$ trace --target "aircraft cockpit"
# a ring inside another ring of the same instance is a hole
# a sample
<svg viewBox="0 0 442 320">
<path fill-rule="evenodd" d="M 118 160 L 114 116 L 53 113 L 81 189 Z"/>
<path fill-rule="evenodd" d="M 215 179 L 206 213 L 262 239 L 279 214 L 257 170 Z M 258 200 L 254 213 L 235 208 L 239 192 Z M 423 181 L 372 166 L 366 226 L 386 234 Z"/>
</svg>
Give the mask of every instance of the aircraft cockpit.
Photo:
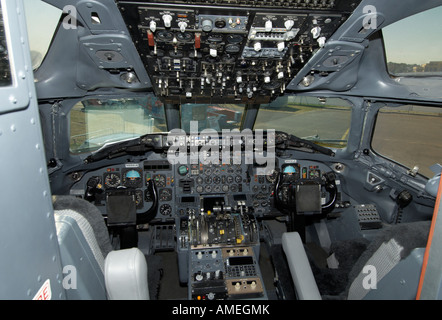
<svg viewBox="0 0 442 320">
<path fill-rule="evenodd" d="M 13 254 L 23 272 L 31 259 L 44 267 L 21 279 L 23 288 L 0 290 L 0 298 L 200 300 L 265 301 L 278 300 L 441 299 L 439 221 L 442 115 L 440 90 L 442 75 L 441 1 L 324 0 L 44 0 L 2 1 L 0 97 L 5 97 L 5 108 L 0 109 L 0 141 L 9 155 L 4 158 L 5 181 L 14 181 L 2 195 L 0 207 L 26 222 L 2 223 L 6 255 L 21 250 L 24 256 Z M 15 280 L 14 269 L 0 261 L 0 270 Z M 29 245 L 14 250 L 17 237 Z M 22 219 L 20 213 L 34 211 L 39 213 Z M 34 245 L 33 234 L 45 245 Z"/>
</svg>

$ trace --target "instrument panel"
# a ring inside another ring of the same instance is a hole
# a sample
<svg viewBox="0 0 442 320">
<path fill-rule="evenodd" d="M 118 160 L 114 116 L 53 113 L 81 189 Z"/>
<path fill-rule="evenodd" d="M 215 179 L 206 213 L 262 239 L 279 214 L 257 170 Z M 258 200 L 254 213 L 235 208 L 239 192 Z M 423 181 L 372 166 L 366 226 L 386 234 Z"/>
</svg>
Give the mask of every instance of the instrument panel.
<svg viewBox="0 0 442 320">
<path fill-rule="evenodd" d="M 301 161 L 277 158 L 277 166 L 266 175 L 257 175 L 258 167 L 253 164 L 235 164 L 231 163 L 225 164 L 172 164 L 158 154 L 152 153 L 147 160 L 111 166 L 86 173 L 81 180 L 74 184 L 70 191 L 71 195 L 83 197 L 95 204 L 101 211 L 103 215 L 107 216 L 106 194 L 110 193 L 115 190 L 129 190 L 134 191 L 137 214 L 145 212 L 153 206 L 155 200 L 148 188 L 150 181 L 155 185 L 158 204 L 153 222 L 166 222 L 175 223 L 176 219 L 206 212 L 218 213 L 228 210 L 234 210 L 240 204 L 248 208 L 253 215 L 257 217 L 271 216 L 279 213 L 274 204 L 274 197 L 275 185 L 279 175 L 283 172 L 284 182 L 304 180 L 318 181 L 324 172 L 331 171 L 325 164 L 309 161 Z M 95 191 L 93 197 L 88 197 L 88 190 L 91 190 L 91 183 Z"/>
</svg>

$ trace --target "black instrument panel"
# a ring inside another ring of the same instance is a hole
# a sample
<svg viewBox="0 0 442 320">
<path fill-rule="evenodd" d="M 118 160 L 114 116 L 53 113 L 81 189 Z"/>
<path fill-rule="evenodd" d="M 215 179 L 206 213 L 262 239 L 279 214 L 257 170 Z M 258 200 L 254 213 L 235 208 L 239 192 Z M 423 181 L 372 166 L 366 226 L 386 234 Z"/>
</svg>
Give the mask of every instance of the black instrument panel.
<svg viewBox="0 0 442 320">
<path fill-rule="evenodd" d="M 198 0 L 186 1 L 119 1 L 119 8 L 150 78 L 155 94 L 167 103 L 203 103 L 221 101 L 241 101 L 245 103 L 267 103 L 285 92 L 287 86 L 317 50 L 323 47 L 325 43 L 354 10 L 360 1 L 326 0 L 311 1 L 303 0 L 260 1 L 250 0 L 228 0 L 212 1 Z"/>
</svg>

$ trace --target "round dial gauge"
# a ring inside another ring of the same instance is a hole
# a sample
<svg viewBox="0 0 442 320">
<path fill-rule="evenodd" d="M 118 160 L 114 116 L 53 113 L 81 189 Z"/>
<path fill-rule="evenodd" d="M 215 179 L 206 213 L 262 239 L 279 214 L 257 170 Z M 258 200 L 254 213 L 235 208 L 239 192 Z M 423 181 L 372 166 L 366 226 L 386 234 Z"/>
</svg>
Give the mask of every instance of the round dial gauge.
<svg viewBox="0 0 442 320">
<path fill-rule="evenodd" d="M 168 31 L 159 31 L 157 34 L 157 39 L 161 41 L 171 41 L 173 38 L 173 33 L 172 33 Z"/>
<path fill-rule="evenodd" d="M 165 187 L 166 185 L 166 179 L 164 175 L 157 175 L 154 177 L 154 181 L 157 187 Z"/>
<path fill-rule="evenodd" d="M 179 175 L 183 176 L 187 174 L 189 170 L 189 168 L 185 165 L 181 165 L 178 167 L 178 171 Z"/>
<path fill-rule="evenodd" d="M 106 187 L 109 188 L 115 188 L 119 186 L 121 181 L 119 174 L 115 173 L 108 173 L 105 175 L 104 182 Z"/>
<path fill-rule="evenodd" d="M 161 201 L 168 201 L 172 200 L 172 191 L 170 189 L 166 188 L 164 189 L 160 189 L 159 193 L 159 197 Z"/>
<path fill-rule="evenodd" d="M 238 53 L 240 50 L 241 49 L 239 45 L 234 44 L 230 44 L 226 46 L 225 49 L 226 52 L 231 54 Z"/>
<path fill-rule="evenodd" d="M 177 40 L 181 42 L 184 41 L 188 41 L 192 40 L 192 34 L 187 32 L 183 33 L 181 33 L 177 34 L 176 39 L 177 37 Z"/>
<path fill-rule="evenodd" d="M 273 170 L 266 175 L 266 180 L 271 183 L 274 183 L 276 180 L 278 175 L 278 171 L 274 170 Z"/>
<path fill-rule="evenodd" d="M 162 215 L 170 215 L 172 212 L 172 207 L 168 204 L 165 204 L 161 205 L 159 210 Z"/>
</svg>

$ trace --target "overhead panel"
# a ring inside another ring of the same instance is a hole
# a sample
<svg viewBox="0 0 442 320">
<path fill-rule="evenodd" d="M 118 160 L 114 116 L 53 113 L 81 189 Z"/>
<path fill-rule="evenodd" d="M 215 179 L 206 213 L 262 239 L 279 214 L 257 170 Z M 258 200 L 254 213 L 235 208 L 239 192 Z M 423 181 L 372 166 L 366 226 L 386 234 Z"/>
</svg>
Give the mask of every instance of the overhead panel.
<svg viewBox="0 0 442 320">
<path fill-rule="evenodd" d="M 120 2 L 119 7 L 153 85 L 154 91 L 166 103 L 193 103 L 225 101 L 248 103 L 265 103 L 284 93 L 289 83 L 318 49 L 324 46 L 326 42 L 342 23 L 346 20 L 358 3 L 358 1 L 270 1 L 229 1 L 220 0 L 208 2 L 203 1 L 137 2 Z"/>
</svg>

